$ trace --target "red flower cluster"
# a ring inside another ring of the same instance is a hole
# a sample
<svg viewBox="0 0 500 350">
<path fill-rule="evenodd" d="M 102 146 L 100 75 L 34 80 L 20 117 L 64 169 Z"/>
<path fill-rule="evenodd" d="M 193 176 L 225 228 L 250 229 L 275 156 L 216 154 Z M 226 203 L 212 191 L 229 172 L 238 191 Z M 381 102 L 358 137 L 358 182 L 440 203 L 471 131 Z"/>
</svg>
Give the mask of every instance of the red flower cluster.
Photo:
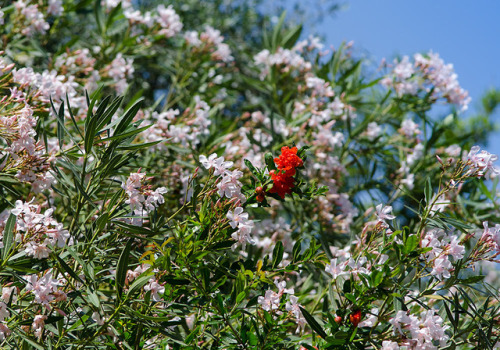
<svg viewBox="0 0 500 350">
<path fill-rule="evenodd" d="M 273 181 L 273 186 L 269 192 L 272 193 L 277 193 L 284 200 L 286 193 L 291 194 L 294 183 L 293 177 L 296 172 L 296 168 L 303 166 L 303 160 L 297 156 L 297 147 L 290 148 L 286 146 L 281 148 L 281 155 L 277 158 L 273 159 L 278 169 L 277 171 L 273 170 L 269 172 Z"/>
<path fill-rule="evenodd" d="M 349 318 L 351 322 L 354 326 L 355 327 L 357 327 L 361 320 L 362 316 L 361 310 L 357 310 L 350 314 Z"/>
</svg>

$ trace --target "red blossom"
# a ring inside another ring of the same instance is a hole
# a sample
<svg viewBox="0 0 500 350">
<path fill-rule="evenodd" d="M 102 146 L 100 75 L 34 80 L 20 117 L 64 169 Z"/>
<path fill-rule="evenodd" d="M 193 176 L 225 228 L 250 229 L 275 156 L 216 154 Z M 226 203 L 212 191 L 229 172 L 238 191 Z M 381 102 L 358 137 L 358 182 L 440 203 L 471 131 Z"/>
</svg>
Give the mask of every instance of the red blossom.
<svg viewBox="0 0 500 350">
<path fill-rule="evenodd" d="M 356 327 L 360 323 L 362 315 L 361 314 L 361 310 L 357 310 L 350 314 L 349 318 L 352 324 Z"/>
<path fill-rule="evenodd" d="M 270 174 L 273 181 L 273 186 L 269 192 L 272 193 L 277 193 L 283 200 L 286 194 L 291 194 L 294 183 L 294 176 L 296 172 L 296 168 L 303 166 L 303 160 L 297 156 L 297 148 L 295 147 L 290 148 L 286 146 L 281 148 L 281 155 L 277 158 L 273 159 L 278 169 L 270 171 Z"/>
<path fill-rule="evenodd" d="M 303 160 L 297 156 L 297 147 L 290 148 L 287 146 L 281 148 L 281 155 L 277 158 L 273 159 L 278 169 L 284 171 L 287 176 L 295 176 L 295 168 L 303 166 Z"/>
</svg>

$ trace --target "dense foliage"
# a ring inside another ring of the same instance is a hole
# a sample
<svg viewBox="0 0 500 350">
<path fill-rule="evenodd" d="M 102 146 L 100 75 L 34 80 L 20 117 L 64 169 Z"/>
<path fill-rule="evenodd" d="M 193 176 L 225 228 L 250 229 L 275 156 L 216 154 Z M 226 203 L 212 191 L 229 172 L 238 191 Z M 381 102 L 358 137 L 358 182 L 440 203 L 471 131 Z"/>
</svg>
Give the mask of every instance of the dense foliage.
<svg viewBox="0 0 500 350">
<path fill-rule="evenodd" d="M 488 118 L 500 100 L 494 91 L 485 97 L 480 116 L 465 122 L 460 114 L 471 102 L 451 66 L 432 51 L 383 63 L 375 72 L 354 55 L 351 43 L 328 51 L 317 37 L 301 37 L 302 26 L 287 22 L 285 13 L 274 24 L 256 9 L 261 2 L 183 1 L 166 4 L 153 1 L 20 0 L 0 6 L 2 49 L 0 57 L 0 340 L 3 348 L 22 349 L 488 349 L 500 348 L 500 311 L 497 267 L 500 248 L 497 157 L 473 145 L 485 139 L 490 124 Z"/>
</svg>

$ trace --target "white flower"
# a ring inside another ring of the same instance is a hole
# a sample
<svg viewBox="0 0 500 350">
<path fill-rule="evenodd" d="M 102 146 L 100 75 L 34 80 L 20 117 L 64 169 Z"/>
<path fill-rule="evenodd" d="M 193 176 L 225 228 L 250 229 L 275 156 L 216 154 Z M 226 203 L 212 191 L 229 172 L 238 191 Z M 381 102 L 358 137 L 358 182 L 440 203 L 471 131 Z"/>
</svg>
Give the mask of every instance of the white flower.
<svg viewBox="0 0 500 350">
<path fill-rule="evenodd" d="M 49 256 L 50 251 L 48 247 L 46 242 L 40 243 L 30 241 L 30 242 L 26 243 L 25 250 L 24 250 L 28 256 L 32 256 L 37 259 L 41 259 L 46 258 Z"/>
<path fill-rule="evenodd" d="M 28 284 L 26 286 L 26 291 L 29 291 L 33 293 L 35 297 L 34 301 L 37 303 L 42 304 L 48 308 L 50 308 L 49 303 L 55 299 L 55 296 L 51 294 L 57 289 L 57 280 L 53 279 L 51 275 L 53 273 L 49 269 L 42 278 L 39 279 L 37 275 L 34 274 L 29 276 L 24 276 L 28 280 Z"/>
<path fill-rule="evenodd" d="M 298 326 L 296 330 L 296 334 L 297 333 L 302 329 L 304 329 L 307 322 L 304 317 L 301 310 L 300 309 L 301 305 L 298 302 L 298 297 L 291 295 L 286 303 L 285 308 L 288 312 L 291 312 L 293 316 L 294 316 Z"/>
<path fill-rule="evenodd" d="M 382 223 L 384 227 L 388 227 L 388 225 L 385 220 L 393 220 L 396 218 L 392 213 L 392 206 L 386 206 L 382 207 L 382 204 L 378 204 L 376 207 L 376 215 L 379 223 Z"/>
<path fill-rule="evenodd" d="M 238 230 L 231 235 L 232 238 L 238 242 L 232 245 L 232 249 L 233 251 L 237 248 L 237 243 L 241 243 L 243 251 L 246 247 L 247 242 L 248 243 L 252 245 L 256 244 L 254 239 L 250 235 L 254 225 L 253 221 L 249 220 L 244 223 L 239 222 L 238 226 Z"/>
<path fill-rule="evenodd" d="M 405 119 L 402 123 L 401 125 L 400 132 L 404 134 L 405 136 L 410 137 L 420 134 L 420 131 L 418 125 L 410 119 Z"/>
<path fill-rule="evenodd" d="M 2 323 L 0 323 L 0 341 L 4 341 L 6 337 L 10 335 L 11 334 L 11 330 L 8 327 L 8 326 Z"/>
<path fill-rule="evenodd" d="M 32 324 L 32 328 L 35 332 L 35 334 L 38 338 L 41 337 L 45 323 L 46 318 L 47 320 L 47 316 L 45 315 L 36 315 Z"/>
<path fill-rule="evenodd" d="M 199 160 L 203 166 L 207 169 L 215 168 L 214 175 L 216 176 L 221 175 L 225 173 L 227 169 L 231 168 L 233 166 L 233 162 L 227 161 L 229 162 L 224 162 L 224 157 L 221 157 L 217 158 L 217 154 L 213 153 L 213 154 L 208 157 L 208 158 L 204 155 L 200 155 Z"/>
<path fill-rule="evenodd" d="M 464 255 L 465 251 L 465 247 L 459 244 L 459 240 L 456 236 L 452 236 L 450 243 L 446 246 L 445 250 L 447 254 L 451 255 L 455 260 L 462 259 Z"/>
<path fill-rule="evenodd" d="M 174 36 L 182 30 L 183 25 L 178 15 L 170 4 L 167 8 L 161 3 L 157 8 L 158 14 L 157 21 L 162 28 L 158 33 L 164 35 L 168 38 Z"/>
<path fill-rule="evenodd" d="M 105 323 L 106 319 L 105 318 L 101 318 L 100 314 L 96 311 L 92 313 L 91 318 L 95 321 L 97 325 L 101 326 Z"/>
<path fill-rule="evenodd" d="M 364 134 L 368 139 L 372 141 L 376 139 L 377 137 L 381 135 L 382 131 L 382 128 L 375 122 L 370 122 L 367 126 L 367 128 Z"/>
<path fill-rule="evenodd" d="M 289 294 L 294 294 L 294 290 L 293 288 L 287 289 L 286 286 L 286 281 L 280 281 L 276 279 L 274 282 L 274 283 L 278 289 L 278 295 L 281 297 L 284 293 Z"/>
<path fill-rule="evenodd" d="M 490 153 L 484 150 L 479 153 L 480 147 L 478 146 L 473 146 L 470 151 L 466 159 L 471 162 L 472 170 L 477 170 L 477 176 L 482 176 L 487 173 L 494 177 L 500 174 L 500 169 L 493 165 L 494 162 L 498 160 L 498 156 Z"/>
<path fill-rule="evenodd" d="M 411 319 L 407 314 L 405 311 L 399 310 L 401 311 L 398 311 L 395 317 L 390 319 L 389 321 L 393 326 L 394 330 L 394 334 L 396 334 L 396 330 L 401 334 L 403 334 L 403 329 L 402 331 L 401 325 L 403 325 L 411 323 Z"/>
<path fill-rule="evenodd" d="M 1 299 L 5 302 L 10 302 L 11 298 L 14 303 L 17 299 L 16 294 L 15 296 L 16 292 L 17 291 L 15 286 L 10 286 L 12 287 L 3 287 L 2 290 Z"/>
<path fill-rule="evenodd" d="M 381 350 L 400 350 L 398 343 L 391 341 L 383 341 Z"/>
<path fill-rule="evenodd" d="M 337 258 L 333 259 L 331 259 L 331 262 L 325 266 L 325 271 L 331 274 L 333 279 L 335 279 L 340 276 L 347 274 L 347 272 L 345 272 L 346 265 L 345 263 L 337 264 Z"/>
<path fill-rule="evenodd" d="M 446 255 L 441 257 L 437 258 L 434 261 L 433 271 L 432 269 L 431 274 L 431 275 L 435 276 L 437 279 L 442 280 L 443 278 L 447 279 L 451 277 L 450 270 L 453 268 L 451 263 L 448 259 Z"/>
<path fill-rule="evenodd" d="M 279 298 L 278 294 L 271 290 L 267 290 L 264 297 L 260 296 L 259 296 L 257 302 L 261 305 L 264 310 L 269 312 L 273 310 L 275 310 L 279 308 L 279 302 L 280 296 Z"/>
<path fill-rule="evenodd" d="M 230 221 L 230 225 L 233 229 L 237 227 L 240 223 L 246 223 L 248 220 L 248 213 L 244 213 L 242 207 L 239 207 L 235 208 L 234 213 L 230 210 L 228 212 L 226 216 Z"/>
<path fill-rule="evenodd" d="M 218 157 L 220 158 L 215 159 L 214 164 L 215 162 L 214 169 L 214 175 L 216 176 L 225 174 L 226 170 L 227 170 L 233 166 L 233 162 L 229 161 L 224 161 L 224 157 Z"/>
<path fill-rule="evenodd" d="M 216 153 L 212 153 L 208 158 L 204 155 L 200 155 L 199 160 L 202 165 L 207 169 L 209 169 L 213 167 L 215 167 L 215 159 L 217 158 L 217 154 Z"/>
<path fill-rule="evenodd" d="M 0 321 L 2 321 L 6 318 L 10 317 L 10 313 L 7 308 L 7 306 L 4 302 L 0 302 Z"/>
<path fill-rule="evenodd" d="M 413 65 L 409 62 L 409 58 L 408 56 L 404 56 L 402 60 L 398 63 L 395 66 L 393 71 L 397 78 L 402 79 L 406 79 L 410 77 L 414 72 Z"/>
<path fill-rule="evenodd" d="M 148 284 L 144 286 L 144 291 L 151 291 L 151 294 L 153 301 L 158 302 L 162 300 L 162 299 L 159 295 L 159 294 L 163 294 L 165 291 L 165 287 L 161 285 L 157 282 L 155 278 L 151 278 Z"/>
</svg>

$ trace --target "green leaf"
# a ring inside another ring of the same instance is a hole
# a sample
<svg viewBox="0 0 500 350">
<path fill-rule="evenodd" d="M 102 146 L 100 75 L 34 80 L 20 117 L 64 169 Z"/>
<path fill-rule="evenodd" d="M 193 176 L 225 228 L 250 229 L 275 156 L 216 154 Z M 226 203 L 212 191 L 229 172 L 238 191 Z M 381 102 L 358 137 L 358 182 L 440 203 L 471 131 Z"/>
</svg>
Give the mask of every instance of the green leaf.
<svg viewBox="0 0 500 350">
<path fill-rule="evenodd" d="M 117 267 L 116 274 L 116 287 L 119 295 L 122 295 L 123 288 L 125 284 L 126 275 L 128 267 L 128 263 L 130 251 L 132 245 L 133 239 L 129 239 L 120 256 Z"/>
<path fill-rule="evenodd" d="M 81 283 L 84 283 L 84 281 L 78 276 L 74 270 L 61 259 L 58 254 L 54 254 L 54 255 L 63 269 L 72 277 L 76 280 Z"/>
<path fill-rule="evenodd" d="M 107 108 L 105 112 L 100 116 L 97 128 L 97 130 L 101 131 L 104 126 L 110 122 L 113 116 L 116 112 L 120 106 L 123 100 L 123 96 L 121 96 L 114 99 L 109 108 Z"/>
<path fill-rule="evenodd" d="M 140 290 L 153 276 L 149 275 L 142 275 L 134 280 L 127 293 L 127 296 L 131 296 L 136 292 Z"/>
<path fill-rule="evenodd" d="M 119 150 L 138 150 L 151 147 L 157 144 L 166 140 L 167 139 L 163 140 L 160 140 L 152 142 L 146 143 L 136 144 L 124 146 L 120 146 L 116 148 Z"/>
<path fill-rule="evenodd" d="M 430 178 L 427 178 L 424 191 L 425 199 L 427 206 L 429 206 L 431 205 L 433 190 L 432 191 L 432 186 Z"/>
<path fill-rule="evenodd" d="M 304 317 L 313 330 L 324 339 L 328 338 L 327 337 L 327 334 L 313 316 L 307 312 L 304 308 L 300 307 L 300 309 Z"/>
<path fill-rule="evenodd" d="M 384 276 L 384 272 L 380 270 L 374 270 L 371 274 L 371 281 L 372 287 L 376 287 L 382 283 Z"/>
<path fill-rule="evenodd" d="M 124 115 L 124 116 L 119 119 L 118 118 L 119 122 L 114 131 L 114 136 L 117 136 L 128 127 L 137 113 L 141 107 L 143 100 L 141 99 L 136 102 L 128 109 Z"/>
<path fill-rule="evenodd" d="M 280 241 L 278 241 L 273 250 L 273 256 L 272 267 L 273 269 L 277 267 L 282 260 L 284 252 L 284 248 L 282 242 Z"/>
<path fill-rule="evenodd" d="M 145 228 L 138 226 L 132 225 L 119 221 L 112 221 L 112 223 L 119 227 L 123 228 L 132 233 L 140 234 L 145 235 L 151 235 L 153 232 Z"/>
<path fill-rule="evenodd" d="M 103 31 L 104 28 L 103 23 L 103 16 L 102 12 L 101 1 L 95 1 L 94 11 L 96 22 L 99 32 L 99 33 L 104 34 Z"/>
<path fill-rule="evenodd" d="M 272 44 L 272 52 L 276 51 L 280 43 L 279 43 L 278 39 L 284 22 L 286 17 L 286 11 L 283 11 L 278 21 L 278 22 L 274 28 L 273 32 L 271 46 Z"/>
<path fill-rule="evenodd" d="M 90 302 L 97 308 L 100 308 L 100 301 L 97 295 L 94 291 L 91 291 L 88 287 L 87 289 L 87 297 Z"/>
<path fill-rule="evenodd" d="M 260 173 L 258 171 L 249 160 L 245 159 L 244 158 L 244 162 L 246 166 L 247 166 L 254 176 L 260 180 Z"/>
<path fill-rule="evenodd" d="M 474 276 L 468 277 L 464 279 L 459 280 L 459 283 L 464 284 L 472 284 L 477 283 L 483 280 L 486 277 L 483 275 L 476 275 L 478 276 Z"/>
<path fill-rule="evenodd" d="M 18 330 L 13 332 L 19 337 L 22 338 L 24 342 L 30 345 L 31 345 L 31 347 L 41 350 L 46 350 L 46 347 L 43 346 L 39 344 L 27 336 L 25 332 Z"/>
<path fill-rule="evenodd" d="M 69 100 L 68 94 L 66 92 L 66 102 L 70 116 L 71 119 L 73 123 L 73 125 L 75 129 L 79 134 L 82 139 L 84 138 L 83 135 L 80 130 L 77 123 L 72 111 L 71 106 Z"/>
<path fill-rule="evenodd" d="M 74 179 L 73 183 L 78 190 L 87 201 L 88 203 L 89 204 L 95 208 L 97 208 L 97 207 L 93 202 L 93 201 L 87 193 L 86 191 L 77 179 Z"/>
<path fill-rule="evenodd" d="M 247 293 L 246 291 L 243 291 L 239 293 L 236 298 L 235 305 L 236 306 L 242 303 L 243 301 L 246 297 Z"/>
<path fill-rule="evenodd" d="M 417 235 L 413 234 L 409 236 L 408 236 L 405 243 L 404 248 L 404 253 L 407 254 L 411 253 L 412 252 L 417 248 L 419 241 L 419 239 Z"/>
<path fill-rule="evenodd" d="M 295 262 L 298 260 L 299 260 L 302 249 L 302 240 L 299 239 L 294 245 L 292 251 L 292 261 Z"/>
<path fill-rule="evenodd" d="M 274 161 L 274 158 L 272 154 L 268 152 L 265 156 L 265 161 L 267 166 L 269 170 L 269 171 L 274 170 L 276 170 L 276 165 Z"/>
<path fill-rule="evenodd" d="M 62 103 L 58 113 L 56 110 L 51 97 L 49 99 L 53 112 L 56 116 L 56 118 L 58 125 L 58 131 L 57 129 L 58 137 L 62 138 L 61 131 L 64 130 L 68 135 L 75 145 L 78 145 L 78 143 L 74 138 L 71 132 L 67 130 L 67 129 L 64 124 L 64 119 L 58 116 L 62 113 L 63 114 L 64 114 L 64 102 Z M 61 111 L 62 108 L 62 112 Z"/>
<path fill-rule="evenodd" d="M 102 139 L 97 140 L 96 143 L 106 142 L 109 141 L 125 139 L 135 135 L 150 128 L 150 127 L 154 125 L 152 124 L 139 128 L 134 129 L 124 133 L 114 136 L 108 138 Z"/>
<path fill-rule="evenodd" d="M 63 131 L 64 121 L 64 101 L 63 103 L 62 101 L 60 106 L 59 111 L 56 116 L 57 116 L 58 120 L 57 127 L 57 136 L 59 144 L 59 147 L 62 148 L 63 142 Z"/>
<path fill-rule="evenodd" d="M 90 154 L 93 145 L 93 141 L 95 137 L 96 133 L 97 119 L 95 116 L 92 116 L 85 130 L 84 146 L 85 152 L 86 154 Z"/>
<path fill-rule="evenodd" d="M 300 36 L 302 32 L 302 25 L 299 25 L 289 31 L 284 37 L 282 41 L 282 45 L 284 48 L 291 49 L 295 44 Z"/>
<path fill-rule="evenodd" d="M 199 324 L 186 338 L 184 342 L 187 344 L 191 343 L 201 330 L 201 326 Z"/>
<path fill-rule="evenodd" d="M 14 228 L 16 221 L 16 217 L 15 215 L 11 213 L 6 223 L 3 234 L 3 244 L 4 246 L 2 250 L 2 258 L 4 261 L 7 257 L 13 244 L 14 240 Z"/>
</svg>

